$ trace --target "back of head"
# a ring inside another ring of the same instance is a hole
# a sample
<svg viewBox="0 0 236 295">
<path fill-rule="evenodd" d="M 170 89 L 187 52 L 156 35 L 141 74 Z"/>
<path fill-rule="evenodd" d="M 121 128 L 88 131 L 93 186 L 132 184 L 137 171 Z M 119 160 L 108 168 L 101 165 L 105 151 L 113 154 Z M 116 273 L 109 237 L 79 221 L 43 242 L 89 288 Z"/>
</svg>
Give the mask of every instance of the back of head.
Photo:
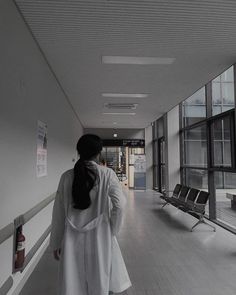
<svg viewBox="0 0 236 295">
<path fill-rule="evenodd" d="M 95 157 L 101 152 L 102 148 L 102 140 L 97 135 L 91 134 L 84 134 L 79 140 L 77 144 L 77 150 L 80 157 L 86 160 L 90 160 Z"/>
<path fill-rule="evenodd" d="M 74 167 L 74 178 L 72 188 L 72 192 L 73 202 L 74 208 L 82 210 L 86 209 L 90 206 L 91 202 L 90 196 L 89 194 L 91 190 L 94 186 L 97 179 L 97 175 L 96 171 L 93 166 L 88 161 L 95 159 L 102 150 L 102 141 L 97 135 L 91 134 L 84 134 L 79 140 L 77 144 L 77 150 L 80 158 L 77 162 Z"/>
</svg>

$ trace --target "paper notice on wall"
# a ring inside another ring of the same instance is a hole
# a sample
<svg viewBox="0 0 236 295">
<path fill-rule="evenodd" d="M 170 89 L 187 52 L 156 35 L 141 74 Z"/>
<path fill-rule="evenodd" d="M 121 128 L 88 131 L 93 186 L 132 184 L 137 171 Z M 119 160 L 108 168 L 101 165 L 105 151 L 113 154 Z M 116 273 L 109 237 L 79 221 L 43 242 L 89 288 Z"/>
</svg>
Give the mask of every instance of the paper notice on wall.
<svg viewBox="0 0 236 295">
<path fill-rule="evenodd" d="M 135 154 L 134 157 L 134 172 L 137 173 L 146 173 L 146 156 L 144 155 L 139 155 Z"/>
<path fill-rule="evenodd" d="M 141 190 L 146 189 L 146 159 L 145 155 L 139 155 L 135 154 L 134 157 L 134 189 L 138 189 L 136 190 L 143 189 Z"/>
<path fill-rule="evenodd" d="M 47 125 L 44 123 L 40 121 L 38 121 L 37 134 L 37 158 L 36 171 L 37 177 L 47 176 Z"/>
</svg>

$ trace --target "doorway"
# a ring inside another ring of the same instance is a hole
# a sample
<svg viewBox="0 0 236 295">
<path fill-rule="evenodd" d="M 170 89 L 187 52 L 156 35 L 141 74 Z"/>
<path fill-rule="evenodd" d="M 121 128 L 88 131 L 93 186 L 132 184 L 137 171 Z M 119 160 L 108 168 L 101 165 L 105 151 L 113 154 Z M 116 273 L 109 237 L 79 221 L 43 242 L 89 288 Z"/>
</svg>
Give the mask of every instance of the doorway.
<svg viewBox="0 0 236 295">
<path fill-rule="evenodd" d="M 143 147 L 138 147 L 116 146 L 105 146 L 102 151 L 101 154 L 102 158 L 105 160 L 106 166 L 114 170 L 121 183 L 131 189 L 135 188 L 134 187 L 134 155 L 137 155 L 144 154 L 145 150 Z"/>
</svg>

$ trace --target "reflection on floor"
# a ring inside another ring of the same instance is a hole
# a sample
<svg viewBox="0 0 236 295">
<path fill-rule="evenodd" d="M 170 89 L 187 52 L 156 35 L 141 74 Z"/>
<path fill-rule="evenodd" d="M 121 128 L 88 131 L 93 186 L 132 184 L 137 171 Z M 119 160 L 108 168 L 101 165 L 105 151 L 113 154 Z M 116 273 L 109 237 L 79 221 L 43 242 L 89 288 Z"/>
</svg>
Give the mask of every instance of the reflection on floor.
<svg viewBox="0 0 236 295">
<path fill-rule="evenodd" d="M 162 202 L 156 193 L 151 191 L 145 192 L 130 191 L 128 194 L 128 200 L 126 216 L 121 233 L 119 235 L 119 241 L 130 276 L 133 286 L 121 295 L 235 295 L 236 285 L 235 275 L 236 273 L 236 236 L 217 226 L 217 231 L 213 232 L 209 227 L 202 225 L 196 228 L 194 232 L 188 231 L 197 220 L 193 217 L 184 213 L 170 205 L 161 210 Z M 57 263 L 52 259 L 51 254 L 47 252 L 42 259 L 22 291 L 20 295 L 56 295 L 56 287 Z"/>
</svg>

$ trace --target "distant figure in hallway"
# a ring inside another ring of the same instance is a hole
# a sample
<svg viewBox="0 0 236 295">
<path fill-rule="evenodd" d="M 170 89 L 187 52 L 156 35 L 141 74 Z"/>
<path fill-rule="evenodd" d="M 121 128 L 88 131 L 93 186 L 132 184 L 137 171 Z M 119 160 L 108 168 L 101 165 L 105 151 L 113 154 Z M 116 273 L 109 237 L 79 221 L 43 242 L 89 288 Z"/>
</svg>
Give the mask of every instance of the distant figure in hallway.
<svg viewBox="0 0 236 295">
<path fill-rule="evenodd" d="M 105 159 L 100 155 L 99 160 L 99 164 L 103 166 L 107 166 Z"/>
<path fill-rule="evenodd" d="M 50 245 L 54 252 L 55 259 L 59 260 L 59 272 L 58 295 L 108 295 L 109 291 L 116 293 L 122 292 L 131 286 L 131 283 L 116 238 L 122 223 L 123 210 L 126 202 L 120 183 L 114 171 L 106 167 L 97 164 L 99 155 L 102 149 L 102 141 L 97 135 L 87 134 L 81 137 L 77 144 L 77 150 L 80 158 L 75 164 L 74 169 L 66 171 L 61 177 L 53 209 L 52 226 Z"/>
</svg>

